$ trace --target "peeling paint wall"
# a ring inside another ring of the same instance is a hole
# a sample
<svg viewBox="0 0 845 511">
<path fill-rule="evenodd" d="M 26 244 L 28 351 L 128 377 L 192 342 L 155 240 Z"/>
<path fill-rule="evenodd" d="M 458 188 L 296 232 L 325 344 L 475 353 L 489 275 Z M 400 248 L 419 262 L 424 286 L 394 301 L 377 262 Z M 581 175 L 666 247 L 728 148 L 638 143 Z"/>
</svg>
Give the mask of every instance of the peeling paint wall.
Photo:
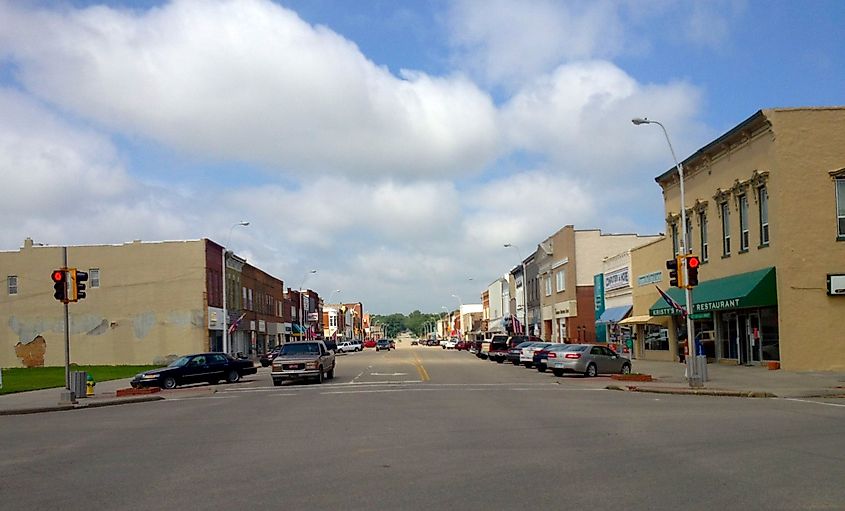
<svg viewBox="0 0 845 511">
<path fill-rule="evenodd" d="M 208 331 L 204 319 L 205 310 L 204 299 L 206 280 L 205 257 L 205 240 L 183 242 L 131 243 L 121 245 L 68 247 L 68 265 L 88 272 L 92 267 L 100 270 L 100 287 L 92 289 L 89 280 L 86 300 L 69 304 L 69 324 L 71 362 L 83 364 L 145 364 L 164 361 L 176 354 L 203 351 L 207 348 Z M 0 367 L 57 366 L 64 364 L 64 308 L 54 297 L 50 271 L 63 265 L 61 248 L 26 246 L 17 252 L 0 252 L 0 266 L 5 272 L 19 277 L 19 294 L 12 296 L 0 294 Z"/>
</svg>

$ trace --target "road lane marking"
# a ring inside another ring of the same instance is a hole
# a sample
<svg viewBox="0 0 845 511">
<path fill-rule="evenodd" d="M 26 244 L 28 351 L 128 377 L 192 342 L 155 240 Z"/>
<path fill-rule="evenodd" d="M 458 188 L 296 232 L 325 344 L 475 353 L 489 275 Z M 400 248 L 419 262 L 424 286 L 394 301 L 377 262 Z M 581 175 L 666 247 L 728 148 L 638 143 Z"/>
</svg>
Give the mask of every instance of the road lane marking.
<svg viewBox="0 0 845 511">
<path fill-rule="evenodd" d="M 809 400 L 794 398 L 782 398 L 788 401 L 793 401 L 823 405 L 837 407 L 845 407 L 845 404 L 831 403 Z"/>
<path fill-rule="evenodd" d="M 430 377 L 422 363 L 422 362 L 417 353 L 412 353 L 415 361 L 414 365 L 415 365 L 420 376 L 421 381 L 425 382 L 430 381 Z"/>
<path fill-rule="evenodd" d="M 382 373 L 372 372 L 374 373 L 370 373 L 370 375 L 375 376 L 404 376 L 408 374 L 406 373 Z"/>
</svg>

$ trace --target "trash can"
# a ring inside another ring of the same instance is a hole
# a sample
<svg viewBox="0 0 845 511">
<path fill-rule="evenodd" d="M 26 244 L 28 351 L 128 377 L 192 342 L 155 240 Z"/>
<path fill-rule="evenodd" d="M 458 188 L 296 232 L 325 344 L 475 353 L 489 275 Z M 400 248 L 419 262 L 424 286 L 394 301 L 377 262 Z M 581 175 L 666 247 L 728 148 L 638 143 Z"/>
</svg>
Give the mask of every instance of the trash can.
<svg viewBox="0 0 845 511">
<path fill-rule="evenodd" d="M 83 371 L 72 371 L 70 375 L 70 390 L 74 393 L 76 398 L 82 398 L 86 397 L 87 372 Z"/>
<path fill-rule="evenodd" d="M 696 355 L 694 362 L 696 365 L 697 372 L 700 376 L 703 383 L 709 381 L 707 363 L 707 357 L 704 355 Z"/>
</svg>

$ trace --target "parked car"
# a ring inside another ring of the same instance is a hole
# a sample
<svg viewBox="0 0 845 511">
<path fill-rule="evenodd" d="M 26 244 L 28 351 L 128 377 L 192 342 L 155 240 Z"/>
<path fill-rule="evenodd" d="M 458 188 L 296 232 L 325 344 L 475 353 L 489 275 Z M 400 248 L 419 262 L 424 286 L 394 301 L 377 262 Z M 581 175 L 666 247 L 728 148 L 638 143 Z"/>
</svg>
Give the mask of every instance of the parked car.
<svg viewBox="0 0 845 511">
<path fill-rule="evenodd" d="M 524 341 L 513 347 L 508 350 L 508 354 L 507 359 L 509 361 L 514 365 L 520 365 L 520 356 L 522 349 L 534 343 L 534 341 Z"/>
<path fill-rule="evenodd" d="M 267 367 L 271 364 L 273 359 L 277 356 L 283 345 L 277 345 L 259 357 L 259 361 L 262 367 Z"/>
<path fill-rule="evenodd" d="M 450 338 L 440 345 L 444 349 L 455 349 L 456 346 L 458 342 L 456 338 Z"/>
<path fill-rule="evenodd" d="M 470 343 L 469 341 L 465 341 L 461 340 L 463 341 L 458 341 L 455 346 L 455 349 L 459 351 L 464 350 L 465 350 L 469 351 L 470 347 Z"/>
<path fill-rule="evenodd" d="M 550 345 L 552 343 L 542 342 L 536 342 L 532 344 L 523 348 L 520 354 L 520 363 L 529 368 L 533 367 L 533 355 L 535 351 L 538 351 Z"/>
<path fill-rule="evenodd" d="M 556 351 L 563 348 L 568 345 L 561 343 L 552 343 L 552 344 L 534 352 L 532 361 L 535 368 L 540 372 L 545 372 L 547 368 L 547 359 L 554 353 L 556 358 Z"/>
<path fill-rule="evenodd" d="M 489 344 L 488 350 L 486 354 L 488 359 L 502 364 L 508 357 L 509 346 L 507 338 L 502 339 L 503 336 L 494 336 Z"/>
<path fill-rule="evenodd" d="M 476 356 L 483 359 L 488 359 L 489 353 L 491 346 L 495 341 L 499 347 L 503 342 L 506 346 L 508 336 L 504 334 L 494 334 L 491 338 L 478 341 Z"/>
<path fill-rule="evenodd" d="M 370 339 L 369 339 L 364 342 L 364 348 L 375 348 L 376 346 L 376 340 Z"/>
<path fill-rule="evenodd" d="M 572 345 L 552 362 L 550 357 L 548 364 L 554 374 L 559 377 L 568 372 L 579 373 L 587 377 L 593 377 L 599 374 L 616 373 L 627 374 L 631 372 L 631 360 L 621 356 L 604 346 L 585 344 Z"/>
<path fill-rule="evenodd" d="M 389 340 L 387 339 L 381 339 L 376 342 L 376 351 L 387 350 L 389 351 L 391 349 L 391 345 Z"/>
<path fill-rule="evenodd" d="M 344 341 L 338 344 L 338 350 L 336 351 L 345 353 L 361 351 L 363 349 L 360 343 L 357 343 L 353 341 Z"/>
<path fill-rule="evenodd" d="M 414 338 L 411 342 L 411 344 L 412 346 L 419 345 L 419 340 L 415 339 Z"/>
<path fill-rule="evenodd" d="M 389 339 L 390 347 L 391 349 L 395 349 L 395 340 L 393 339 Z"/>
<path fill-rule="evenodd" d="M 321 384 L 325 378 L 332 379 L 336 368 L 336 358 L 334 353 L 328 349 L 322 340 L 289 343 L 284 345 L 281 351 L 273 361 L 271 375 L 274 385 L 279 386 L 284 380 L 311 379 Z"/>
<path fill-rule="evenodd" d="M 323 341 L 326 347 L 334 353 L 338 352 L 337 351 L 337 346 L 338 348 L 336 341 L 329 339 L 328 339 L 323 340 Z"/>
<path fill-rule="evenodd" d="M 257 369 L 251 360 L 236 359 L 225 353 L 209 352 L 182 356 L 166 367 L 147 371 L 138 374 L 131 380 L 130 384 L 133 388 L 150 387 L 160 387 L 166 389 L 172 389 L 180 385 L 204 382 L 215 384 L 222 380 L 232 383 L 238 382 L 245 375 L 256 374 Z"/>
</svg>

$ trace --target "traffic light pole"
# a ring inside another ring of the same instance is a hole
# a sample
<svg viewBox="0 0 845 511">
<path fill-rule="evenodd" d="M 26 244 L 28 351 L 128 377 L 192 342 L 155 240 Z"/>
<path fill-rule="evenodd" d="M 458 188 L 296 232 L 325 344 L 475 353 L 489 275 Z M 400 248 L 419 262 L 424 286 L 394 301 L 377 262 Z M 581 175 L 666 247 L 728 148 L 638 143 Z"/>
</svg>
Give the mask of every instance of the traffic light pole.
<svg viewBox="0 0 845 511">
<path fill-rule="evenodd" d="M 65 388 L 70 392 L 70 359 L 69 336 L 69 309 L 67 300 L 63 300 L 64 312 L 64 328 L 65 344 L 64 348 L 65 354 Z M 63 245 L 63 267 L 67 269 L 68 263 L 67 247 Z"/>
</svg>

